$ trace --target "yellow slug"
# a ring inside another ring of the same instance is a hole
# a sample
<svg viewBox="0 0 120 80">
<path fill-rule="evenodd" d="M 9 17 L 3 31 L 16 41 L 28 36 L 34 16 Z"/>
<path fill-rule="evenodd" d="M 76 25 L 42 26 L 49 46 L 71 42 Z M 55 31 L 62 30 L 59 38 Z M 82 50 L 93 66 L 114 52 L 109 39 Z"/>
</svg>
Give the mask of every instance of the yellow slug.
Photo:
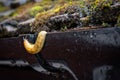
<svg viewBox="0 0 120 80">
<path fill-rule="evenodd" d="M 47 32 L 46 31 L 43 31 L 39 32 L 39 33 L 35 43 L 34 44 L 30 43 L 28 43 L 30 42 L 26 39 L 25 38 L 23 43 L 25 48 L 28 53 L 32 54 L 36 54 L 41 51 L 42 48 L 44 44 Z"/>
</svg>

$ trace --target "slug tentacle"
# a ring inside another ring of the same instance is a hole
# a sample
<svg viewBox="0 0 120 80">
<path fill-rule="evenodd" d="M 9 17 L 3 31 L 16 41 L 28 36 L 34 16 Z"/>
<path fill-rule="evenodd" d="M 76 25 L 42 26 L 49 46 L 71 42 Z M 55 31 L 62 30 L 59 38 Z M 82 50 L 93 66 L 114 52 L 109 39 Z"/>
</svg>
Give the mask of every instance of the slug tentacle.
<svg viewBox="0 0 120 80">
<path fill-rule="evenodd" d="M 41 51 L 42 48 L 44 44 L 47 32 L 46 31 L 43 31 L 39 32 L 39 33 L 35 43 L 34 44 L 30 43 L 29 42 L 27 39 L 24 39 L 24 44 L 23 42 L 25 49 L 26 49 L 28 53 L 32 54 L 36 54 Z"/>
</svg>

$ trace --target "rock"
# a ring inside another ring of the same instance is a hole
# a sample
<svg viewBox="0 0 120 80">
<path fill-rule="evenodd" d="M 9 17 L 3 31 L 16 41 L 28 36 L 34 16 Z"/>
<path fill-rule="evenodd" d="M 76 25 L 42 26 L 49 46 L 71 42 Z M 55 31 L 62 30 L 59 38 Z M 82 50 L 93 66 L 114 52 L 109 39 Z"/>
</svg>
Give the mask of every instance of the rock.
<svg viewBox="0 0 120 80">
<path fill-rule="evenodd" d="M 24 4 L 28 1 L 26 0 L 16 0 L 12 2 L 11 1 L 10 7 L 12 8 L 16 8 L 23 4 Z"/>
<path fill-rule="evenodd" d="M 60 29 L 65 27 L 66 26 L 68 28 L 73 28 L 78 26 L 79 24 L 80 26 L 80 14 L 78 13 L 74 13 L 72 14 L 65 14 L 51 17 L 48 22 L 48 27 L 51 29 L 60 30 Z"/>
<path fill-rule="evenodd" d="M 0 17 L 3 16 L 7 16 L 13 13 L 15 10 L 7 10 L 9 11 L 2 12 L 0 13 Z"/>
<path fill-rule="evenodd" d="M 13 0 L 0 0 L 0 4 L 1 3 L 5 6 L 10 6 L 10 5 Z"/>
<path fill-rule="evenodd" d="M 10 8 L 14 9 L 20 6 L 20 3 L 18 2 L 13 2 L 10 4 Z"/>
<path fill-rule="evenodd" d="M 28 0 L 0 0 L 0 3 L 4 4 L 4 5 L 9 7 L 10 5 L 11 8 L 15 8 L 21 5 L 26 3 Z"/>
<path fill-rule="evenodd" d="M 96 24 L 102 24 L 103 22 L 106 23 L 110 24 L 112 27 L 117 23 L 117 20 L 120 13 L 120 3 L 116 3 L 116 4 L 109 6 L 104 6 L 103 8 L 99 8 L 92 12 L 91 18 L 90 22 L 91 20 L 91 23 Z"/>
<path fill-rule="evenodd" d="M 17 30 L 19 34 L 32 33 L 32 30 L 30 24 L 35 21 L 35 18 L 34 18 L 27 20 L 19 23 L 18 26 L 18 30 Z"/>
<path fill-rule="evenodd" d="M 19 23 L 18 25 L 26 25 L 31 23 L 35 21 L 35 18 L 32 18 L 30 19 Z"/>
<path fill-rule="evenodd" d="M 113 2 L 113 4 L 120 3 L 120 0 L 112 0 Z"/>
<path fill-rule="evenodd" d="M 17 27 L 18 23 L 17 21 L 13 20 L 6 20 L 0 23 L 2 26 L 10 25 L 14 27 Z"/>
<path fill-rule="evenodd" d="M 18 23 L 17 21 L 9 19 L 10 20 L 6 20 L 0 23 L 0 37 L 8 37 L 17 36 L 21 34 L 32 33 L 31 27 L 30 24 L 36 19 L 33 18 L 31 19 L 30 19 L 26 21 L 20 22 Z"/>
<path fill-rule="evenodd" d="M 3 37 L 14 36 L 18 35 L 17 30 L 17 22 L 15 21 L 8 21 L 10 22 L 1 23 L 0 26 L 0 37 Z"/>
</svg>

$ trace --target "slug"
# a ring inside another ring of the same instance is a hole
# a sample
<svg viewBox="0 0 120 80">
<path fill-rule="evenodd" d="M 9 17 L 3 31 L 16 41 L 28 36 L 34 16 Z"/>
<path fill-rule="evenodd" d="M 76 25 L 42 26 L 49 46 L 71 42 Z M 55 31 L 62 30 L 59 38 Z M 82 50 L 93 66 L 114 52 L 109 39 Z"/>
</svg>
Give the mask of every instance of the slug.
<svg viewBox="0 0 120 80">
<path fill-rule="evenodd" d="M 36 54 L 41 51 L 42 48 L 44 44 L 47 32 L 46 31 L 43 31 L 39 32 L 39 33 L 35 43 L 33 44 L 31 43 L 26 39 L 25 38 L 23 42 L 24 46 L 24 47 L 28 53 L 32 54 Z"/>
</svg>

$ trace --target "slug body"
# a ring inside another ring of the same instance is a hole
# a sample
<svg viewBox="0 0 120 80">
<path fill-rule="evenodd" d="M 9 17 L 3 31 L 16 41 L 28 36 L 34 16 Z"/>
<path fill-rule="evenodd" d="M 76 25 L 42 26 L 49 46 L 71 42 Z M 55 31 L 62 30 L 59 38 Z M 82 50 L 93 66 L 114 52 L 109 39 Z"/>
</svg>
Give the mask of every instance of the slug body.
<svg viewBox="0 0 120 80">
<path fill-rule="evenodd" d="M 47 32 L 46 31 L 43 31 L 39 32 L 39 33 L 35 43 L 34 44 L 30 43 L 27 39 L 24 39 L 24 43 L 23 43 L 25 48 L 28 53 L 32 54 L 36 54 L 41 51 L 42 48 L 44 44 Z"/>
</svg>

